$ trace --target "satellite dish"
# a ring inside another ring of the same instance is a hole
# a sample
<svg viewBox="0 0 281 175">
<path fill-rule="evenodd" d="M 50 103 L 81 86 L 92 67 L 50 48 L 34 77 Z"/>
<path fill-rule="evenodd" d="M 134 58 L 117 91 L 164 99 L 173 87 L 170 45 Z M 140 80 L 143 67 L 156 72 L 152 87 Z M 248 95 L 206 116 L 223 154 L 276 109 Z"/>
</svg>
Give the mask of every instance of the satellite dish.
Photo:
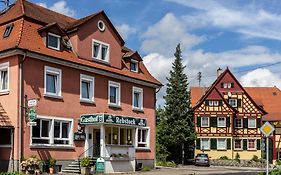
<svg viewBox="0 0 281 175">
<path fill-rule="evenodd" d="M 70 49 L 68 50 L 72 49 L 72 47 L 70 41 L 67 39 L 65 37 L 62 41 L 63 45 L 68 49 Z"/>
<path fill-rule="evenodd" d="M 228 92 L 228 97 L 231 97 L 232 96 L 231 92 Z"/>
</svg>

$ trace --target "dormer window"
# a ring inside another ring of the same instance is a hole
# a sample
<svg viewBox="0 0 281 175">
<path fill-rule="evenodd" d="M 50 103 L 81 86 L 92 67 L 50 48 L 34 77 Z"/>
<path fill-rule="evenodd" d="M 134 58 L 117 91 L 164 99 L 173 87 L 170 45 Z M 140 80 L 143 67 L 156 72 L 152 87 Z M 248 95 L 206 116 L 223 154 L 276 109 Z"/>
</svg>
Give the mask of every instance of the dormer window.
<svg viewBox="0 0 281 175">
<path fill-rule="evenodd" d="M 59 50 L 60 50 L 60 40 L 61 36 L 51 33 L 48 33 L 47 43 L 47 47 L 52 49 Z"/>
<path fill-rule="evenodd" d="M 138 72 L 138 61 L 132 59 L 130 63 L 130 70 L 133 72 Z"/>
<path fill-rule="evenodd" d="M 108 62 L 109 60 L 109 45 L 105 43 L 99 42 L 101 41 L 93 40 L 93 55 L 92 55 L 94 59 L 95 59 Z"/>
<path fill-rule="evenodd" d="M 5 38 L 9 37 L 10 34 L 13 28 L 13 24 L 8 24 L 10 25 L 7 25 L 5 30 L 3 34 L 3 38 Z"/>
</svg>

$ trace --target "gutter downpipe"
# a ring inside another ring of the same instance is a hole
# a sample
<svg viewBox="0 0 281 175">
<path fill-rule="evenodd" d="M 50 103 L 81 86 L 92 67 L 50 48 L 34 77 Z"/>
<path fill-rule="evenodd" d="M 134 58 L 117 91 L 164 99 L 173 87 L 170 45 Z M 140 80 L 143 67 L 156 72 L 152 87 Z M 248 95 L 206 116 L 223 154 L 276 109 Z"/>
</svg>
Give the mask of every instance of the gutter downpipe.
<svg viewBox="0 0 281 175">
<path fill-rule="evenodd" d="M 26 58 L 27 53 L 25 50 L 22 60 L 20 61 L 19 68 L 19 112 L 18 110 L 19 114 L 19 124 L 18 122 L 19 128 L 19 147 L 18 147 L 19 149 L 18 154 L 19 154 L 18 156 L 19 160 L 18 167 L 18 171 L 20 171 L 20 162 L 22 159 L 22 107 L 23 109 L 22 102 L 22 68 L 23 62 L 24 62 Z"/>
<path fill-rule="evenodd" d="M 160 86 L 157 90 L 156 88 L 156 92 L 154 94 L 154 101 L 155 115 L 154 113 L 155 120 L 155 134 L 154 132 L 155 136 L 154 134 L 155 138 L 155 142 L 154 140 L 155 144 L 154 142 L 155 146 L 155 148 L 154 155 L 155 153 L 154 158 L 155 156 L 154 165 L 155 170 L 156 168 L 156 164 L 157 160 L 156 155 L 156 138 L 157 140 L 156 136 L 157 138 L 156 133 L 157 128 L 156 127 L 157 127 L 156 124 L 156 112 L 157 108 L 156 104 L 157 100 L 156 98 L 156 94 L 161 90 L 162 86 Z"/>
</svg>

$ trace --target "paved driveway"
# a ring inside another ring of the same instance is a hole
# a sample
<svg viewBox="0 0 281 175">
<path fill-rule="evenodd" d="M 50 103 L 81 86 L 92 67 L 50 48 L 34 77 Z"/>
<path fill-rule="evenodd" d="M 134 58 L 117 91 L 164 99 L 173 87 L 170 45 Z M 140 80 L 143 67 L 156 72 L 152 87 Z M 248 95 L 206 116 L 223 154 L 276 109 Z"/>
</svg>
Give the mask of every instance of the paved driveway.
<svg viewBox="0 0 281 175">
<path fill-rule="evenodd" d="M 145 172 L 125 173 L 128 175 L 191 175 L 196 174 L 194 175 L 200 174 L 217 175 L 221 174 L 238 175 L 255 175 L 262 170 L 258 168 L 251 168 L 231 167 L 213 167 L 215 166 L 207 167 L 187 166 L 183 166 L 185 167 L 173 168 L 161 168 Z"/>
</svg>

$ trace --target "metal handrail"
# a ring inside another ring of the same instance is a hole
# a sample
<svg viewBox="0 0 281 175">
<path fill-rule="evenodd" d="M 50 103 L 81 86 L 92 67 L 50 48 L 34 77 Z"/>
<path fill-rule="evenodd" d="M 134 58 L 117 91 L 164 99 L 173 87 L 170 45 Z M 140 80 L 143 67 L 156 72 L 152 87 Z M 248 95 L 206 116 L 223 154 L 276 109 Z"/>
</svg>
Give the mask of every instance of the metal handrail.
<svg viewBox="0 0 281 175">
<path fill-rule="evenodd" d="M 96 146 L 99 144 L 94 144 L 86 150 L 78 156 L 78 159 L 79 169 L 81 172 L 81 168 L 80 161 L 81 157 L 89 150 L 95 146 Z M 101 145 L 99 145 L 99 146 L 100 146 Z"/>
</svg>

